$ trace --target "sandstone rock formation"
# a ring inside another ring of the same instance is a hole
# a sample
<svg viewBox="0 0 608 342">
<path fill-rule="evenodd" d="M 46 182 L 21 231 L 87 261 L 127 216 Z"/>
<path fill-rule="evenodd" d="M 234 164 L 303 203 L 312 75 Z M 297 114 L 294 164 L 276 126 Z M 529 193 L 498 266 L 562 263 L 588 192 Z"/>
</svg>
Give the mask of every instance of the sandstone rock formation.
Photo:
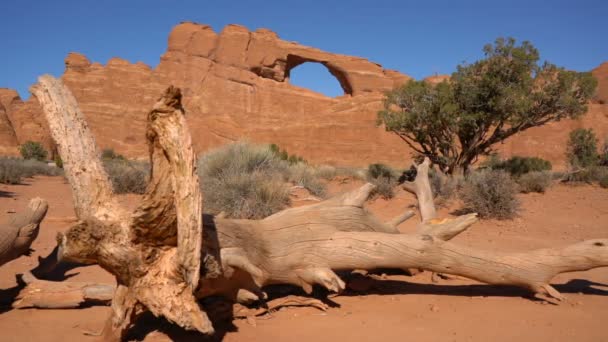
<svg viewBox="0 0 608 342">
<path fill-rule="evenodd" d="M 147 152 L 144 135 L 146 112 L 161 91 L 171 84 L 182 88 L 195 149 L 199 152 L 233 141 L 244 139 L 261 143 L 274 143 L 315 163 L 364 166 L 372 162 L 383 162 L 405 167 L 410 161 L 410 151 L 401 140 L 376 125 L 376 113 L 382 106 L 383 92 L 407 81 L 410 77 L 361 58 L 335 54 L 279 39 L 275 33 L 263 28 L 252 32 L 241 26 L 230 24 L 217 34 L 210 26 L 182 22 L 170 32 L 167 49 L 156 68 L 114 57 L 105 65 L 90 62 L 84 55 L 70 53 L 65 60 L 66 69 L 62 79 L 74 94 L 101 148 L 111 148 L 130 157 L 145 157 Z M 593 127 L 601 138 L 608 133 L 608 105 L 592 104 L 588 115 L 583 120 L 563 122 L 536 129 L 511 139 L 499 148 L 507 154 L 535 155 L 550 159 L 559 166 L 564 160 L 564 142 L 573 127 Z M 0 152 L 14 150 L 15 144 L 30 140 L 41 141 L 51 150 L 52 142 L 38 104 L 34 98 L 23 102 L 13 90 L 0 89 L 0 101 L 3 105 L 10 125 L 4 124 L 0 113 Z M 345 95 L 333 98 L 289 84 L 290 71 L 306 61 L 323 64 L 341 84 Z M 600 98 L 608 88 L 608 83 L 600 81 Z M 606 74 L 606 63 L 593 72 Z M 429 77 L 430 82 L 442 81 L 446 76 Z M 11 138 L 9 126 L 13 128 L 15 138 Z"/>
<path fill-rule="evenodd" d="M 3 154 L 13 155 L 17 154 L 18 145 L 30 140 L 40 142 L 50 151 L 54 150 L 54 145 L 49 133 L 48 126 L 41 109 L 36 99 L 32 98 L 24 103 L 15 90 L 4 88 L 0 88 L 0 105 L 5 108 L 6 118 L 6 122 L 10 123 L 11 133 L 4 133 L 2 127 L 2 115 L 0 112 L 0 152 Z M 3 141 L 13 141 L 12 145 L 5 145 Z M 13 135 L 13 140 L 8 136 Z"/>
</svg>

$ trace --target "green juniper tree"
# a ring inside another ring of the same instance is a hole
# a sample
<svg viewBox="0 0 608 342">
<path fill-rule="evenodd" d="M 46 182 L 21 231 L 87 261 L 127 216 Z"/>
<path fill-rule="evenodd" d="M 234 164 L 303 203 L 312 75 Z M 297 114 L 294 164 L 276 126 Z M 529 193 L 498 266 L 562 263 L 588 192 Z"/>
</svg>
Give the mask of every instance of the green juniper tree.
<svg viewBox="0 0 608 342">
<path fill-rule="evenodd" d="M 538 50 L 526 40 L 518 46 L 513 38 L 501 38 L 483 48 L 486 57 L 472 64 L 460 64 L 448 81 L 433 85 L 426 82 L 413 80 L 387 93 L 384 103 L 384 109 L 378 113 L 378 124 L 384 124 L 387 131 L 393 131 L 418 154 L 427 156 L 445 172 L 451 174 L 455 172 L 466 172 L 479 156 L 491 153 L 494 145 L 521 131 L 565 118 L 574 118 L 586 112 L 587 102 L 594 93 L 597 82 L 590 73 L 569 71 L 546 62 L 540 65 Z"/>
</svg>

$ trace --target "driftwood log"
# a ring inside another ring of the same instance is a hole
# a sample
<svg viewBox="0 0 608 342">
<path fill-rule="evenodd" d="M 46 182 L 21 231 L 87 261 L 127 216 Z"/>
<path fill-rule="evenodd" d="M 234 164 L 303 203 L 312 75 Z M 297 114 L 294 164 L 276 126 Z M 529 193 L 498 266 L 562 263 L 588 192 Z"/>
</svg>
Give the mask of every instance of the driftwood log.
<svg viewBox="0 0 608 342">
<path fill-rule="evenodd" d="M 21 212 L 15 215 L 5 224 L 0 224 L 0 266 L 21 256 L 29 253 L 31 245 L 38 235 L 41 222 L 46 215 L 48 209 L 48 205 L 46 201 L 40 198 L 34 198 L 29 203 L 27 208 Z"/>
<path fill-rule="evenodd" d="M 103 332 L 105 340 L 120 340 L 138 315 L 145 311 L 164 317 L 184 328 L 210 334 L 214 332 L 211 322 L 197 302 L 198 298 L 220 294 L 241 303 L 264 299 L 263 286 L 271 284 L 293 284 L 310 293 L 315 284 L 340 293 L 346 285 L 334 271 L 384 268 L 421 269 L 462 276 L 491 284 L 504 284 L 524 287 L 533 292 L 558 299 L 563 297 L 548 283 L 558 273 L 585 270 L 608 265 L 608 239 L 589 240 L 565 247 L 514 253 L 479 250 L 458 245 L 449 241 L 476 221 L 476 215 L 467 215 L 451 219 L 437 219 L 428 181 L 429 160 L 419 165 L 416 180 L 404 186 L 417 195 L 422 219 L 416 234 L 400 234 L 396 226 L 412 215 L 407 212 L 385 224 L 362 208 L 374 185 L 367 184 L 356 190 L 312 205 L 284 210 L 262 220 L 236 220 L 203 215 L 196 164 L 179 89 L 169 87 L 148 114 L 147 134 L 152 170 L 150 184 L 138 208 L 132 214 L 118 204 L 100 160 L 95 141 L 73 96 L 61 81 L 44 75 L 31 90 L 44 109 L 53 137 L 57 143 L 72 190 L 79 222 L 59 237 L 60 258 L 83 263 L 96 263 L 115 276 L 118 284 L 111 304 L 112 310 Z"/>
</svg>

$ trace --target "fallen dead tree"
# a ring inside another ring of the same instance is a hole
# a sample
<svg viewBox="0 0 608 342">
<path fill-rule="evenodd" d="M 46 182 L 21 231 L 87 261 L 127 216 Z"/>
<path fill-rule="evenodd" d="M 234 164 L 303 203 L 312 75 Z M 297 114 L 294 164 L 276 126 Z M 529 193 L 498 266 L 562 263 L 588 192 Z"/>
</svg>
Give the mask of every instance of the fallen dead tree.
<svg viewBox="0 0 608 342">
<path fill-rule="evenodd" d="M 263 286 L 273 284 L 290 284 L 299 286 L 309 294 L 315 284 L 339 293 L 346 287 L 335 271 L 382 268 L 419 269 L 458 275 L 488 283 L 521 286 L 533 292 L 558 299 L 563 298 L 549 283 L 554 276 L 563 272 L 586 270 L 608 265 L 608 240 L 591 240 L 560 248 L 543 249 L 520 253 L 505 253 L 468 248 L 448 241 L 476 221 L 476 215 L 467 215 L 452 219 L 437 219 L 428 181 L 429 160 L 419 165 L 416 180 L 403 186 L 417 195 L 422 219 L 416 234 L 400 234 L 396 226 L 412 215 L 407 212 L 385 224 L 364 209 L 363 205 L 374 187 L 369 183 L 356 190 L 309 206 L 288 209 L 261 220 L 236 220 L 203 215 L 195 158 L 178 88 L 169 87 L 148 114 L 147 134 L 152 170 L 150 183 L 138 208 L 132 214 L 118 204 L 99 159 L 94 140 L 72 94 L 60 81 L 44 75 L 32 90 L 44 109 L 53 137 L 57 143 L 72 190 L 79 222 L 59 237 L 59 254 L 62 259 L 84 263 L 96 263 L 115 276 L 118 284 L 112 302 L 112 311 L 102 334 L 106 340 L 120 340 L 138 315 L 146 311 L 162 316 L 184 328 L 210 334 L 214 331 L 208 316 L 199 305 L 196 299 L 219 294 L 242 304 L 264 299 Z M 316 301 L 309 299 L 308 305 L 317 305 Z"/>
</svg>

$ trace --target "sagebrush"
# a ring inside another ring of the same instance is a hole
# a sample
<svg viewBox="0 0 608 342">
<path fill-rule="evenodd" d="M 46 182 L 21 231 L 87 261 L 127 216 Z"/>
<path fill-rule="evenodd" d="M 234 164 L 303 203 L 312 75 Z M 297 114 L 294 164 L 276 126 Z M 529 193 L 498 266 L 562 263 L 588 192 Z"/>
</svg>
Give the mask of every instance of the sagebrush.
<svg viewBox="0 0 608 342">
<path fill-rule="evenodd" d="M 461 190 L 461 198 L 466 208 L 473 212 L 477 212 L 482 218 L 511 219 L 516 215 L 519 208 L 519 202 L 516 196 L 518 187 L 509 174 L 503 171 L 491 170 L 484 170 L 471 173 L 467 178 Z"/>
<path fill-rule="evenodd" d="M 199 157 L 198 171 L 205 202 L 205 209 L 211 213 L 216 214 L 223 212 L 229 217 L 238 218 L 259 219 L 272 214 L 284 208 L 290 203 L 289 196 L 289 187 L 285 179 L 288 172 L 288 165 L 266 146 L 259 146 L 242 142 L 238 142 L 215 150 Z"/>
<path fill-rule="evenodd" d="M 150 166 L 148 162 L 130 160 L 117 158 L 119 159 L 104 159 L 102 160 L 104 168 L 109 176 L 114 192 L 120 194 L 129 193 L 140 194 L 144 194 L 148 183 L 150 174 Z"/>
<path fill-rule="evenodd" d="M 527 173 L 517 178 L 516 181 L 519 186 L 520 192 L 525 193 L 535 192 L 538 193 L 544 193 L 551 185 L 553 181 L 553 177 L 551 173 L 546 171 L 536 171 Z"/>
<path fill-rule="evenodd" d="M 4 157 L 0 157 L 0 183 L 7 184 L 18 184 L 22 183 L 23 179 L 38 175 L 55 176 L 63 174 L 62 169 L 55 167 L 34 159 L 26 159 Z"/>
<path fill-rule="evenodd" d="M 396 171 L 390 167 L 384 164 L 379 163 L 375 163 L 368 166 L 367 175 L 366 177 L 367 181 L 375 185 L 376 187 L 373 192 L 371 196 L 380 196 L 386 199 L 394 198 L 394 189 L 397 184 L 399 179 L 398 175 Z"/>
<path fill-rule="evenodd" d="M 289 168 L 289 173 L 288 177 L 289 181 L 296 185 L 301 186 L 307 189 L 312 195 L 320 197 L 324 197 L 326 193 L 326 185 L 315 172 L 315 169 L 304 163 L 293 163 Z"/>
</svg>

